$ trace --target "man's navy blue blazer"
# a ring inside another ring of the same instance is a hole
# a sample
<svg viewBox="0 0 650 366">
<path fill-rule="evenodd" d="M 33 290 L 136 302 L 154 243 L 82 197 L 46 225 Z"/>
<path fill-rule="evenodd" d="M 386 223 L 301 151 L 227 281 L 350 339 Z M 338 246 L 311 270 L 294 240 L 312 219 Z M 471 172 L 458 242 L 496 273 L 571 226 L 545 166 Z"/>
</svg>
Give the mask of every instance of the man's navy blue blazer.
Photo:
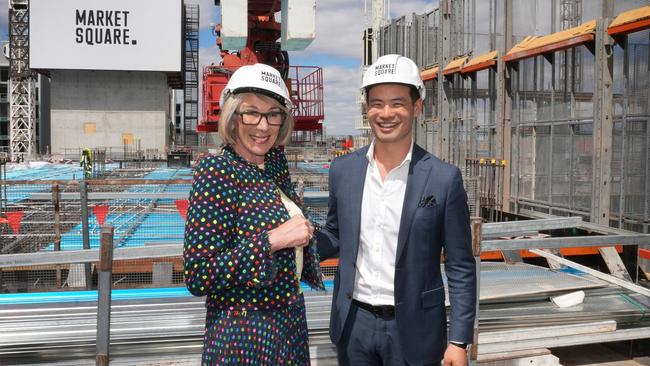
<svg viewBox="0 0 650 366">
<path fill-rule="evenodd" d="M 472 255 L 468 204 L 459 168 L 442 161 L 414 144 L 409 170 L 398 238 L 394 284 L 395 314 L 402 350 L 407 362 L 414 365 L 435 363 L 443 358 L 448 336 L 453 341 L 471 343 L 476 301 L 476 284 L 475 261 Z M 361 207 L 364 183 L 368 162 L 366 155 L 368 146 L 334 160 L 329 170 L 329 205 L 326 225 L 316 233 L 321 260 L 339 255 L 339 268 L 336 274 L 330 323 L 330 336 L 334 344 L 338 344 L 350 309 L 356 272 L 356 264 L 359 242 Z M 448 333 L 445 306 L 445 293 L 440 269 L 441 253 L 444 254 L 451 309 Z"/>
</svg>

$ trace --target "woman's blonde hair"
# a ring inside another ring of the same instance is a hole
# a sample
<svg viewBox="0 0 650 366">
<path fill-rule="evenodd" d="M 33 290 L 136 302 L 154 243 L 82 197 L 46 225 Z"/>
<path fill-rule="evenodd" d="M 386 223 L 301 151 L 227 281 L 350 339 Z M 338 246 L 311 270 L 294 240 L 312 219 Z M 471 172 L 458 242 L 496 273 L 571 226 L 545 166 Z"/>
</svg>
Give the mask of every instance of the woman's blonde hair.
<svg viewBox="0 0 650 366">
<path fill-rule="evenodd" d="M 226 144 L 233 145 L 237 143 L 237 134 L 239 126 L 237 122 L 237 113 L 240 105 L 246 93 L 232 94 L 227 98 L 222 107 L 220 113 L 218 132 Z M 273 103 L 277 107 L 281 109 L 286 115 L 286 119 L 280 128 L 277 139 L 273 146 L 283 145 L 288 142 L 294 127 L 294 120 L 290 110 L 280 103 L 275 99 L 259 93 L 252 93 L 257 96 Z"/>
</svg>

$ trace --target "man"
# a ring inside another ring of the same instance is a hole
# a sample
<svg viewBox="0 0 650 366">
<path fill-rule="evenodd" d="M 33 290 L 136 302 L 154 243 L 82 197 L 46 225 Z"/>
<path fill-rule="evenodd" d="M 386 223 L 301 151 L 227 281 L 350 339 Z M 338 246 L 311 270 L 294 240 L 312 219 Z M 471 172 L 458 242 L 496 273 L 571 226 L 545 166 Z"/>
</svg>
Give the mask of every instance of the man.
<svg viewBox="0 0 650 366">
<path fill-rule="evenodd" d="M 366 96 L 368 119 L 375 135 L 374 141 L 368 146 L 333 161 L 329 175 L 329 207 L 326 225 L 317 234 L 321 260 L 339 254 L 339 267 L 335 280 L 330 325 L 330 336 L 337 348 L 340 365 L 438 365 L 443 358 L 447 366 L 464 366 L 467 362 L 465 348 L 471 342 L 476 300 L 476 283 L 475 264 L 472 254 L 467 199 L 459 169 L 440 160 L 413 143 L 412 130 L 413 121 L 421 114 L 425 90 L 418 67 L 411 59 L 397 55 L 387 55 L 379 58 L 364 74 L 362 88 Z M 451 306 L 450 327 L 447 335 L 444 287 L 440 269 L 441 253 L 443 253 Z"/>
</svg>

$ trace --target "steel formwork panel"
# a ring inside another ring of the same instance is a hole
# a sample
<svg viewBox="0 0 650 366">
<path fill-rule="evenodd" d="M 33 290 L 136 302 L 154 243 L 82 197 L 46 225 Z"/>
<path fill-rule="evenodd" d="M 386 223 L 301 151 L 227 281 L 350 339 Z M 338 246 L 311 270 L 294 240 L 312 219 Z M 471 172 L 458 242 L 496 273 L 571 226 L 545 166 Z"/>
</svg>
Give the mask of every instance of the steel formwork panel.
<svg viewBox="0 0 650 366">
<path fill-rule="evenodd" d="M 650 85 L 648 74 L 650 31 L 643 28 L 599 47 L 596 40 L 607 40 L 607 27 L 605 22 L 597 31 L 587 26 L 582 33 L 560 41 L 570 43 L 528 58 L 498 66 L 504 57 L 496 57 L 497 66 L 470 72 L 471 78 L 442 77 L 440 69 L 424 71 L 428 93 L 424 108 L 424 120 L 416 126 L 415 141 L 442 158 L 457 163 L 460 156 L 503 158 L 508 161 L 504 183 L 504 209 L 532 209 L 542 212 L 566 215 L 573 213 L 587 218 L 605 215 L 605 223 L 650 233 L 650 184 L 650 156 L 648 124 L 650 119 Z M 639 6 L 636 0 L 619 1 L 599 0 L 585 8 L 580 0 L 554 0 L 532 3 L 521 0 L 492 0 L 485 2 L 466 0 L 441 1 L 440 7 L 428 13 L 399 18 L 380 30 L 378 40 L 382 46 L 380 53 L 399 52 L 418 61 L 423 68 L 438 65 L 446 66 L 456 56 L 500 50 L 503 56 L 511 45 L 530 35 L 540 38 L 551 33 L 574 33 L 566 30 L 600 17 L 613 17 Z M 603 63 L 614 66 L 611 81 L 603 80 Z M 613 90 L 602 94 L 603 86 L 612 83 Z M 415 51 L 405 40 L 417 39 Z M 419 52 L 435 44 L 435 52 Z"/>
</svg>

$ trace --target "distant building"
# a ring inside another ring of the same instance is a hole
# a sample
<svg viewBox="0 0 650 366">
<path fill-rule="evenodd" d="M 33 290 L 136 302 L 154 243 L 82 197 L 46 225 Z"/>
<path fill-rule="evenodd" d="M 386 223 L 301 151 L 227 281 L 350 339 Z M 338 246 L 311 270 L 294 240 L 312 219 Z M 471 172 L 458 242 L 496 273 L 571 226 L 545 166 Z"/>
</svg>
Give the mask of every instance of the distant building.
<svg viewBox="0 0 650 366">
<path fill-rule="evenodd" d="M 35 86 L 35 129 L 34 133 L 35 139 L 36 153 L 41 154 L 48 154 L 51 145 L 50 140 L 50 96 L 49 79 L 41 75 L 37 75 Z M 9 59 L 6 58 L 3 52 L 0 52 L 0 152 L 9 152 L 10 140 L 10 91 L 9 68 Z M 2 41 L 0 44 L 4 45 L 8 41 Z"/>
</svg>

